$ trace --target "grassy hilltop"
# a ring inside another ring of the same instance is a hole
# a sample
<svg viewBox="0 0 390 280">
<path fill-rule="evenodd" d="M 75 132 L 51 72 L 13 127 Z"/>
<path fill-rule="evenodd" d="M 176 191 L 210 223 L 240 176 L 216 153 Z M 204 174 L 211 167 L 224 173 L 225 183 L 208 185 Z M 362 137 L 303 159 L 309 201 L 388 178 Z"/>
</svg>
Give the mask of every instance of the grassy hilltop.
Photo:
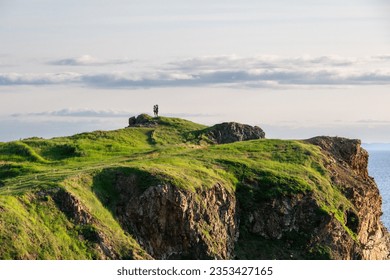
<svg viewBox="0 0 390 280">
<path fill-rule="evenodd" d="M 237 196 L 242 212 L 249 211 L 259 202 L 277 197 L 311 193 L 316 199 L 320 210 L 337 218 L 351 237 L 356 238 L 355 233 L 346 225 L 343 212 L 355 209 L 337 187 L 331 183 L 330 175 L 324 166 L 328 160 L 319 147 L 298 141 L 263 139 L 217 145 L 212 143 L 204 136 L 208 127 L 178 118 L 157 117 L 154 121 L 156 125 L 148 127 L 132 127 L 111 131 L 98 131 L 50 139 L 32 138 L 0 144 L 0 259 L 100 259 L 107 255 L 111 258 L 150 258 L 147 252 L 119 222 L 115 215 L 115 207 L 121 194 L 110 187 L 118 174 L 137 174 L 138 185 L 145 189 L 151 186 L 167 183 L 192 192 L 198 189 L 207 189 L 218 183 Z M 253 239 L 245 230 L 247 221 L 243 219 L 240 225 L 240 237 L 236 251 L 238 258 L 254 258 L 253 246 L 261 246 L 264 250 L 264 257 L 284 257 L 281 241 L 270 241 L 260 238 Z M 75 222 L 76 218 L 59 207 L 62 202 L 51 193 L 65 191 L 82 204 L 77 210 L 83 214 L 89 222 Z M 314 258 L 329 257 L 329 249 L 321 247 L 311 249 Z M 302 242 L 295 242 L 291 249 L 299 252 L 302 248 Z M 95 244 L 103 241 L 107 244 L 109 253 Z M 306 236 L 299 236 L 296 240 L 303 240 Z"/>
</svg>

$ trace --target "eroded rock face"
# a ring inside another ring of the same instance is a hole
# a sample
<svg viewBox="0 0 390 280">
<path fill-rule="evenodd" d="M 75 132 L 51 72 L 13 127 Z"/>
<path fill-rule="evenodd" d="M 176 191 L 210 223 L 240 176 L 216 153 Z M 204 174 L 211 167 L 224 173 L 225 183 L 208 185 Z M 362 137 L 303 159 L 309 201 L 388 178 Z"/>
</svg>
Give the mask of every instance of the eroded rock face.
<svg viewBox="0 0 390 280">
<path fill-rule="evenodd" d="M 121 226 L 136 238 L 139 243 L 148 254 L 157 259 L 231 259 L 246 256 L 237 254 L 237 248 L 247 242 L 245 250 L 259 251 L 251 258 L 292 258 L 301 259 L 328 256 L 334 259 L 390 259 L 390 236 L 380 220 L 381 212 L 381 199 L 377 186 L 367 172 L 368 153 L 360 147 L 360 141 L 334 137 L 317 137 L 306 141 L 320 147 L 325 157 L 323 164 L 327 170 L 332 184 L 351 202 L 352 206 L 343 210 L 344 222 L 338 219 L 332 214 L 321 209 L 315 196 L 311 192 L 301 193 L 250 201 L 244 197 L 228 191 L 224 186 L 217 184 L 210 188 L 197 189 L 193 191 L 176 187 L 168 183 L 164 183 L 141 187 L 137 173 L 132 174 L 116 173 L 112 188 L 118 196 L 113 211 Z M 93 217 L 75 196 L 60 189 L 54 196 L 59 208 L 78 224 L 87 225 L 95 222 Z M 97 235 L 95 239 L 101 248 L 102 254 L 108 258 L 115 258 L 116 254 L 110 246 L 110 241 L 106 236 Z M 275 253 L 261 252 L 270 243 L 269 250 L 280 250 Z M 239 240 L 239 229 L 244 230 L 247 237 Z M 255 243 L 261 237 L 264 243 Z M 327 251 L 322 255 L 321 251 L 324 247 Z M 263 187 L 259 184 L 253 187 Z"/>
<path fill-rule="evenodd" d="M 226 122 L 219 124 L 215 125 L 207 130 L 205 136 L 210 139 L 213 143 L 218 144 L 232 143 L 233 142 L 251 140 L 257 139 L 261 139 L 265 138 L 265 133 L 260 127 L 247 125 L 234 122 Z"/>
<path fill-rule="evenodd" d="M 97 222 L 88 210 L 77 197 L 67 191 L 63 189 L 59 188 L 49 195 L 51 195 L 61 211 L 65 213 L 76 225 L 88 226 L 92 226 Z M 103 232 L 95 230 L 94 227 L 90 227 L 94 230 L 88 230 L 81 234 L 83 238 L 88 240 L 96 245 L 96 249 L 100 252 L 100 258 L 105 259 L 118 259 L 118 252 L 115 251 L 111 243 L 112 242 Z"/>
<path fill-rule="evenodd" d="M 315 200 L 309 195 L 298 194 L 296 196 L 272 199 L 266 202 L 259 204 L 254 211 L 249 214 L 249 230 L 253 233 L 268 239 L 281 239 L 285 233 L 294 232 L 309 232 L 320 225 L 323 221 L 323 216 L 319 215 L 317 211 L 318 207 Z"/>
<path fill-rule="evenodd" d="M 361 147 L 361 141 L 357 139 L 350 139 L 339 137 L 334 137 L 320 136 L 305 140 L 308 142 L 315 145 L 319 146 L 341 164 L 344 166 L 349 167 L 353 170 L 364 179 L 368 179 L 368 152 Z"/>
<path fill-rule="evenodd" d="M 251 254 L 249 258 L 260 259 L 265 258 L 300 259 L 311 258 L 354 259 L 377 260 L 390 259 L 390 236 L 380 220 L 381 213 L 381 198 L 377 187 L 373 179 L 369 177 L 367 171 L 368 153 L 360 147 L 360 141 L 334 137 L 317 137 L 306 141 L 321 147 L 322 152 L 326 155 L 324 165 L 328 171 L 333 187 L 339 189 L 352 205 L 351 209 L 347 207 L 343 210 L 344 221 L 340 221 L 334 214 L 322 210 L 312 192 L 277 197 L 258 201 L 241 211 L 240 222 L 248 233 L 244 238 L 239 240 L 239 245 Z M 257 238 L 263 238 L 259 248 L 250 252 L 250 248 L 245 247 L 245 243 L 250 243 Z M 245 257 L 245 252 L 241 251 L 239 257 Z"/>
<path fill-rule="evenodd" d="M 92 215 L 88 212 L 84 206 L 75 196 L 68 192 L 63 189 L 59 189 L 53 195 L 54 200 L 58 206 L 60 210 L 66 214 L 69 218 L 73 219 L 76 224 L 84 225 L 92 223 L 93 219 Z"/>
<path fill-rule="evenodd" d="M 353 205 L 357 213 L 345 213 L 347 226 L 350 219 L 350 227 L 356 234 L 358 242 L 353 242 L 347 237 L 342 238 L 344 229 L 338 228 L 337 223 L 328 223 L 329 230 L 326 230 L 317 238 L 322 239 L 331 239 L 329 244 L 333 244 L 334 251 L 339 253 L 339 258 L 346 259 L 367 259 L 371 260 L 380 259 L 390 259 L 390 236 L 380 219 L 382 212 L 381 208 L 382 202 L 380 194 L 374 180 L 368 176 L 367 166 L 368 164 L 368 153 L 361 146 L 360 140 L 353 140 L 337 137 L 318 137 L 307 140 L 308 142 L 320 146 L 322 150 L 328 157 L 328 162 L 326 162 L 326 167 L 331 175 L 332 183 L 337 186 Z"/>
<path fill-rule="evenodd" d="M 121 202 L 118 206 L 116 212 L 122 225 L 126 228 L 135 236 L 142 247 L 152 256 L 158 259 L 230 259 L 234 257 L 234 244 L 238 236 L 238 221 L 235 196 L 227 191 L 224 187 L 218 184 L 209 189 L 199 190 L 193 192 L 177 188 L 168 184 L 153 186 L 141 192 L 135 184 L 136 179 L 131 177 L 119 177 L 116 187 L 121 193 Z"/>
</svg>

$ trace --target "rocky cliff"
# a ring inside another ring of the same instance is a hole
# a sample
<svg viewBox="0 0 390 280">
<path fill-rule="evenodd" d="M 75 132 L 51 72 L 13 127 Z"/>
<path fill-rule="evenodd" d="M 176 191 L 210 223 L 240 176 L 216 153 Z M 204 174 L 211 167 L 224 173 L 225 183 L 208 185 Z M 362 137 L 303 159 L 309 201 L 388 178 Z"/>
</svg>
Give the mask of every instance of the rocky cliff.
<svg viewBox="0 0 390 280">
<path fill-rule="evenodd" d="M 303 141 L 264 139 L 265 135 L 261 128 L 235 123 L 225 123 L 208 128 L 183 120 L 142 115 L 129 119 L 129 128 L 110 132 L 99 131 L 50 140 L 32 139 L 21 142 L 0 144 L 0 237 L 2 241 L 0 257 L 15 259 L 151 259 L 365 259 L 369 260 L 390 259 L 390 235 L 381 222 L 381 198 L 377 186 L 367 172 L 368 154 L 360 145 L 360 141 L 336 137 L 317 137 Z"/>
<path fill-rule="evenodd" d="M 323 210 L 315 194 L 311 192 L 254 200 L 241 193 L 233 194 L 219 183 L 208 189 L 198 189 L 194 192 L 182 189 L 170 184 L 157 185 L 141 190 L 137 183 L 136 175 L 124 176 L 118 173 L 114 185 L 115 191 L 121 195 L 115 209 L 116 215 L 121 223 L 138 241 L 151 256 L 158 259 L 192 259 L 271 258 L 294 259 L 316 258 L 349 259 L 390 259 L 390 243 L 389 234 L 381 222 L 381 198 L 374 181 L 368 176 L 367 169 L 368 153 L 360 147 L 360 141 L 342 138 L 318 137 L 305 141 L 320 147 L 322 152 L 326 155 L 324 163 L 331 181 L 352 204 L 347 206 L 341 204 L 339 216 L 334 213 Z M 255 182 L 250 182 L 257 188 L 267 187 Z"/>
<path fill-rule="evenodd" d="M 116 190 L 121 194 L 121 198 L 116 208 L 116 212 L 121 224 L 135 236 L 140 244 L 149 254 L 158 259 L 230 259 L 234 257 L 234 244 L 238 237 L 238 220 L 235 196 L 218 184 L 207 190 L 197 189 L 195 193 L 175 187 L 168 184 L 153 186 L 140 193 L 132 177 L 124 177 L 120 176 L 115 185 Z"/>
<path fill-rule="evenodd" d="M 349 211 L 345 211 L 345 223 L 349 229 L 351 229 L 356 236 L 355 240 L 350 236 L 343 236 L 343 230 L 337 227 L 336 223 L 329 222 L 326 226 L 326 231 L 321 233 L 318 237 L 319 241 L 330 239 L 330 243 L 338 254 L 337 258 L 348 259 L 390 259 L 390 237 L 388 232 L 380 220 L 382 212 L 381 208 L 382 200 L 374 180 L 368 176 L 368 153 L 361 146 L 360 140 L 354 140 L 336 137 L 317 137 L 307 140 L 308 142 L 320 146 L 322 150 L 327 156 L 326 167 L 331 175 L 331 180 L 334 185 L 338 186 L 341 191 L 354 207 Z"/>
</svg>

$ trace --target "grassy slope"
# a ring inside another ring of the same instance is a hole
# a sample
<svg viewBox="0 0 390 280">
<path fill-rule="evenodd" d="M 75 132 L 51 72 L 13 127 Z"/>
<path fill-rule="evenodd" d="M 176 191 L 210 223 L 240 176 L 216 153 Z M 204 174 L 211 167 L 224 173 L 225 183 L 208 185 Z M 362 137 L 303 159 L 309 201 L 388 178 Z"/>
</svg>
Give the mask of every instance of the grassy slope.
<svg viewBox="0 0 390 280">
<path fill-rule="evenodd" d="M 80 134 L 70 137 L 55 138 L 48 140 L 34 138 L 0 144 L 0 238 L 1 242 L 0 259 L 9 258 L 73 259 L 78 258 L 84 259 L 97 258 L 98 254 L 88 241 L 80 240 L 78 233 L 81 229 L 76 226 L 58 210 L 52 200 L 36 199 L 36 191 L 60 187 L 64 188 L 80 199 L 98 222 L 95 227 L 113 240 L 117 250 L 126 257 L 126 247 L 135 248 L 142 258 L 142 251 L 131 237 L 123 231 L 109 210 L 109 203 L 102 203 L 98 198 L 107 197 L 107 201 L 115 201 L 115 196 L 108 188 L 112 171 L 119 170 L 130 173 L 137 172 L 145 178 L 144 183 L 146 187 L 154 181 L 169 182 L 179 187 L 189 189 L 209 187 L 218 182 L 233 192 L 239 192 L 245 206 L 250 208 L 252 202 L 276 196 L 308 192 L 314 192 L 323 211 L 332 212 L 343 222 L 342 209 L 351 207 L 349 203 L 331 183 L 323 166 L 324 158 L 317 147 L 297 141 L 267 140 L 257 140 L 220 145 L 207 145 L 196 132 L 206 127 L 185 120 L 160 117 L 158 126 L 150 128 L 130 128 L 107 132 L 101 131 Z"/>
</svg>

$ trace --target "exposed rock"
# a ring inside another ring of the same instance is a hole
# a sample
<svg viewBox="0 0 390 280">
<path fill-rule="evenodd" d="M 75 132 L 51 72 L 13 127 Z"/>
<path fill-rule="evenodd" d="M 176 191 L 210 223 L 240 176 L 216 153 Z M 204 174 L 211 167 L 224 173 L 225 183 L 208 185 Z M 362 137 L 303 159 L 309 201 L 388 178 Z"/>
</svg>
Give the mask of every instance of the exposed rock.
<svg viewBox="0 0 390 280">
<path fill-rule="evenodd" d="M 54 193 L 53 198 L 57 205 L 59 209 L 63 212 L 70 218 L 74 220 L 76 224 L 84 225 L 91 224 L 93 219 L 92 215 L 88 212 L 79 200 L 73 195 L 65 190 L 60 188 L 57 192 Z"/>
<path fill-rule="evenodd" d="M 323 221 L 324 217 L 317 212 L 318 206 L 314 198 L 309 195 L 304 195 L 300 194 L 295 196 L 289 197 L 276 198 L 259 204 L 253 212 L 248 217 L 250 223 L 249 230 L 253 233 L 268 239 L 281 239 L 284 233 L 288 233 L 293 231 L 300 232 L 309 232 L 320 225 Z"/>
<path fill-rule="evenodd" d="M 153 127 L 159 124 L 158 123 L 158 122 L 150 116 L 146 114 L 140 114 L 140 115 L 136 117 L 134 116 L 129 118 L 129 126 L 127 127 Z"/>
<path fill-rule="evenodd" d="M 100 254 L 102 257 L 103 255 L 105 259 L 118 259 L 118 252 L 116 252 L 111 243 L 112 242 L 103 232 L 99 231 L 97 231 L 96 234 L 96 242 L 97 246 L 96 247 L 99 252 L 100 250 Z"/>
<path fill-rule="evenodd" d="M 81 238 L 87 239 L 91 242 L 95 243 L 95 247 L 99 252 L 101 259 L 118 259 L 118 254 L 113 247 L 111 243 L 112 242 L 103 232 L 99 231 L 93 226 L 96 221 L 95 220 L 90 213 L 82 203 L 73 195 L 67 191 L 59 187 L 56 191 L 51 193 L 51 194 L 59 209 L 66 214 L 69 218 L 73 220 L 75 224 L 85 226 L 81 232 Z M 38 194 L 42 196 L 44 194 Z"/>
<path fill-rule="evenodd" d="M 353 140 L 336 137 L 316 137 L 306 141 L 315 144 L 321 147 L 322 151 L 328 156 L 329 160 L 326 164 L 327 168 L 332 175 L 331 179 L 333 184 L 338 187 L 347 198 L 353 205 L 356 212 L 345 212 L 347 225 L 356 233 L 358 242 L 347 241 L 348 238 L 339 238 L 342 234 L 343 230 L 333 223 L 328 224 L 330 230 L 326 230 L 318 239 L 331 239 L 330 244 L 342 244 L 336 248 L 340 253 L 340 258 L 345 259 L 390 259 L 390 235 L 380 220 L 382 200 L 374 180 L 368 176 L 368 153 L 360 145 L 360 140 Z"/>
<path fill-rule="evenodd" d="M 354 243 L 349 237 L 340 223 L 332 216 L 320 210 L 320 207 L 311 192 L 307 194 L 300 194 L 278 197 L 263 201 L 254 203 L 250 210 L 241 211 L 240 217 L 242 226 L 241 230 L 248 232 L 239 241 L 237 246 L 242 247 L 237 258 L 262 259 L 326 259 L 330 258 L 339 259 L 345 259 L 345 255 L 341 256 L 337 253 L 340 249 L 340 244 L 336 244 L 334 240 L 329 237 L 333 234 L 336 227 L 340 228 L 340 232 L 344 233 L 342 246 L 345 238 L 351 247 Z M 326 232 L 325 237 L 329 238 L 325 240 L 320 239 L 321 234 Z M 319 252 L 320 248 L 327 248 L 327 251 Z M 335 223 L 335 227 L 328 226 L 331 223 Z M 258 243 L 254 240 L 262 240 L 262 242 Z"/>
<path fill-rule="evenodd" d="M 234 122 L 226 122 L 219 124 L 215 125 L 210 128 L 206 129 L 205 133 L 204 135 L 212 142 L 216 144 L 222 144 L 248 140 L 261 139 L 265 138 L 265 133 L 260 127 L 247 125 Z"/>
<path fill-rule="evenodd" d="M 167 184 L 150 187 L 144 191 L 139 190 L 134 177 L 120 177 L 115 185 L 121 194 L 121 202 L 117 207 L 116 212 L 122 225 L 129 230 L 148 253 L 155 258 L 160 259 L 229 259 L 234 257 L 234 244 L 238 236 L 238 223 L 235 196 L 227 191 L 224 187 L 218 184 L 209 189 L 197 190 L 196 193 Z"/>
<path fill-rule="evenodd" d="M 313 258 L 352 259 L 379 260 L 390 259 L 390 236 L 380 220 L 381 213 L 381 198 L 377 187 L 373 179 L 369 177 L 367 171 L 368 153 L 360 147 L 360 141 L 334 137 L 317 137 L 306 141 L 321 147 L 322 152 L 326 155 L 324 165 L 328 171 L 333 187 L 339 189 L 352 205 L 352 208 L 340 209 L 344 216 L 344 221 L 340 221 L 334 214 L 321 210 L 316 198 L 311 192 L 286 196 L 282 196 L 253 202 L 250 206 L 246 206 L 240 212 L 241 231 L 248 232 L 238 241 L 238 246 L 245 249 L 240 251 L 238 257 L 243 258 L 261 259 L 266 258 L 289 258 L 298 259 Z M 253 244 L 256 238 L 263 239 L 262 243 L 256 243 L 259 250 L 252 250 L 248 244 Z M 241 204 L 249 202 L 240 200 Z M 256 188 L 263 188 L 259 184 Z M 249 256 L 244 254 L 250 252 Z"/>
<path fill-rule="evenodd" d="M 238 246 L 250 246 L 258 238 L 262 238 L 269 245 L 278 247 L 280 251 L 272 254 L 272 258 L 293 258 L 300 259 L 329 257 L 335 259 L 390 259 L 390 236 L 380 220 L 381 210 L 381 199 L 374 181 L 367 174 L 368 153 L 360 147 L 360 141 L 341 138 L 317 137 L 306 141 L 319 145 L 326 156 L 325 165 L 331 175 L 331 183 L 340 189 L 354 207 L 344 209 L 344 221 L 342 222 L 331 213 L 321 210 L 316 197 L 310 192 L 278 197 L 256 201 L 240 200 L 244 209 L 240 210 L 236 197 L 219 184 L 209 189 L 199 189 L 194 192 L 166 184 L 151 186 L 143 190 L 137 183 L 137 175 L 128 175 L 118 174 L 114 187 L 119 196 L 115 212 L 122 226 L 130 232 L 150 255 L 157 259 L 229 259 L 234 258 Z M 271 256 L 261 247 L 253 247 L 255 253 L 252 258 L 268 258 Z M 238 241 L 239 228 L 250 234 L 249 238 Z"/>
<path fill-rule="evenodd" d="M 254 200 L 246 199 L 251 196 L 241 196 L 230 192 L 219 183 L 210 188 L 201 188 L 194 191 L 178 188 L 171 184 L 163 183 L 149 186 L 141 185 L 137 174 L 124 174 L 118 171 L 112 184 L 113 191 L 118 195 L 112 210 L 122 227 L 135 237 L 144 250 L 151 256 L 157 259 L 223 259 L 244 258 L 237 248 L 247 245 L 254 253 L 248 257 L 256 258 L 303 259 L 307 258 L 360 259 L 372 260 L 381 259 L 390 259 L 390 235 L 380 220 L 381 212 L 381 198 L 376 184 L 367 171 L 368 154 L 360 145 L 360 141 L 336 137 L 317 137 L 305 141 L 319 146 L 325 157 L 323 164 L 329 175 L 330 183 L 346 197 L 351 205 L 345 208 L 339 209 L 344 216 L 344 221 L 332 213 L 322 210 L 317 199 L 312 192 L 298 193 Z M 75 196 L 63 189 L 56 189 L 52 195 L 58 206 L 75 224 L 87 226 L 97 222 L 88 210 Z M 209 131 L 215 142 L 222 143 L 235 139 L 246 140 L 256 133 L 257 137 L 262 133 L 248 132 L 244 125 L 228 123 L 219 128 Z M 99 231 L 83 232 L 85 238 L 95 243 L 101 255 L 109 259 L 115 259 L 118 255 L 112 245 L 110 238 Z M 229 130 L 235 131 L 231 137 L 226 136 Z M 253 188 L 265 187 L 253 182 Z M 273 253 L 267 252 L 265 246 Z M 260 239 L 265 242 L 259 244 Z"/>
<path fill-rule="evenodd" d="M 306 140 L 308 142 L 315 145 L 319 146 L 330 155 L 339 162 L 344 165 L 346 165 L 353 169 L 358 174 L 364 179 L 368 179 L 368 153 L 361 146 L 361 141 L 357 139 L 350 139 L 338 137 L 319 136 Z"/>
</svg>

